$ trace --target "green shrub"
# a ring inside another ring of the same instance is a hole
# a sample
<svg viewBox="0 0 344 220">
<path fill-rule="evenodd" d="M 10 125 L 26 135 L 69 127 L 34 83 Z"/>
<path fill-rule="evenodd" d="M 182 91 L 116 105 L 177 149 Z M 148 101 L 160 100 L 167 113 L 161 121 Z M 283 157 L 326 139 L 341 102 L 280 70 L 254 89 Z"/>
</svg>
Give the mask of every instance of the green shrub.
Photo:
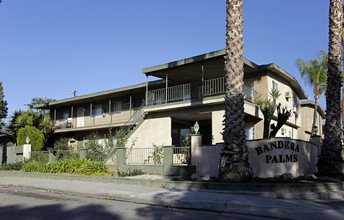
<svg viewBox="0 0 344 220">
<path fill-rule="evenodd" d="M 45 173 L 49 173 L 48 164 L 45 164 L 41 162 L 35 161 L 31 161 L 24 163 L 24 164 L 22 168 L 22 171 L 27 172 L 34 172 Z"/>
<path fill-rule="evenodd" d="M 76 159 L 76 160 L 80 158 L 80 157 L 79 153 L 75 151 L 72 149 L 68 150 L 58 150 L 54 152 L 56 162 L 57 161 L 59 161 L 67 159 Z"/>
<path fill-rule="evenodd" d="M 23 128 L 20 128 L 18 133 L 17 140 L 17 145 L 20 146 L 26 144 L 26 138 L 28 137 L 30 138 L 30 142 L 33 151 L 37 151 L 41 150 L 44 144 L 44 136 L 37 128 L 27 125 Z"/>
<path fill-rule="evenodd" d="M 17 163 L 13 163 L 2 165 L 0 166 L 0 170 L 7 170 L 5 171 L 14 170 L 21 170 L 23 165 L 23 162 L 15 162 Z"/>
<path fill-rule="evenodd" d="M 55 142 L 54 145 L 54 149 L 55 151 L 60 150 L 68 150 L 69 148 L 68 144 L 69 140 L 68 138 L 61 138 Z"/>
<path fill-rule="evenodd" d="M 163 156 L 163 147 L 161 146 L 153 145 L 154 150 L 152 154 L 153 155 L 148 156 L 148 163 L 152 158 L 154 165 L 160 165 L 162 164 Z"/>
<path fill-rule="evenodd" d="M 32 151 L 31 154 L 31 158 L 27 161 L 35 161 L 44 163 L 48 163 L 49 161 L 49 152 L 47 151 Z"/>
<path fill-rule="evenodd" d="M 88 160 L 84 159 L 83 160 L 75 159 L 65 159 L 60 161 L 49 164 L 44 164 L 39 162 L 33 161 L 28 162 L 23 165 L 22 171 L 27 172 L 53 173 L 67 173 L 71 174 L 90 175 L 95 175 L 100 176 L 105 175 L 109 173 L 108 167 L 102 163 Z"/>
<path fill-rule="evenodd" d="M 117 170 L 118 176 L 121 177 L 132 176 L 136 176 L 146 174 L 146 172 L 141 171 L 143 170 L 137 169 L 133 169 L 135 170 L 128 169 L 128 171 L 123 171 Z"/>
</svg>

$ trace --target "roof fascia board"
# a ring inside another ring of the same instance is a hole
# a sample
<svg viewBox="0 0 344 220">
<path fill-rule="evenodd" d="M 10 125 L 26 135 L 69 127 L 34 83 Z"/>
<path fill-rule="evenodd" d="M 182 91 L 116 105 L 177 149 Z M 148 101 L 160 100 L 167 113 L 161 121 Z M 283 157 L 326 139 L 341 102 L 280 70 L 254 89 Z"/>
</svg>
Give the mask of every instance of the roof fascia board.
<svg viewBox="0 0 344 220">
<path fill-rule="evenodd" d="M 306 100 L 308 101 L 302 101 L 301 103 L 301 107 L 304 106 L 309 106 L 313 108 L 314 108 L 315 104 L 315 102 L 310 100 Z M 320 105 L 318 103 L 317 109 L 322 117 L 323 118 L 325 118 L 326 114 L 325 116 L 325 113 Z"/>
<path fill-rule="evenodd" d="M 179 60 L 172 62 L 155 66 L 144 68 L 142 69 L 142 73 L 149 75 L 151 73 L 172 68 L 182 66 L 188 64 L 194 63 L 213 58 L 223 56 L 225 56 L 225 49 L 221 49 L 223 50 L 219 50 L 192 57 Z M 252 68 L 258 68 L 258 65 L 244 58 L 244 64 L 249 66 Z"/>
<path fill-rule="evenodd" d="M 32 107 L 36 109 L 42 108 L 53 107 L 51 106 L 63 104 L 71 102 L 80 101 L 88 99 L 96 98 L 96 97 L 109 95 L 121 92 L 137 89 L 146 87 L 147 83 L 142 83 L 140 84 L 135 85 L 119 88 L 110 90 L 94 93 L 89 94 L 60 100 L 54 101 L 49 103 L 48 106 L 43 104 L 35 105 Z"/>
<path fill-rule="evenodd" d="M 274 72 L 275 73 L 280 73 L 282 77 L 283 77 L 289 81 L 299 94 L 301 100 L 302 99 L 308 99 L 308 96 L 303 89 L 296 79 L 290 74 L 284 70 L 274 63 L 270 63 L 272 64 L 263 65 L 259 66 L 259 69 L 262 70 L 270 70 Z"/>
</svg>

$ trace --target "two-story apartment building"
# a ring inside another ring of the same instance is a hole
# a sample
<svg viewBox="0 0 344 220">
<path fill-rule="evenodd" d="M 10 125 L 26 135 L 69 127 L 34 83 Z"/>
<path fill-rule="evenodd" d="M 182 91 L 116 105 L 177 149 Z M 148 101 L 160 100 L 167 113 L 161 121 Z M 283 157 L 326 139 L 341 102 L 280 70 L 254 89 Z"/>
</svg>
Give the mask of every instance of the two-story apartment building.
<svg viewBox="0 0 344 220">
<path fill-rule="evenodd" d="M 144 68 L 143 72 L 147 77 L 147 82 L 140 84 L 56 101 L 35 107 L 35 108 L 50 109 L 55 134 L 60 137 L 69 137 L 72 142 L 77 142 L 79 146 L 83 145 L 85 140 L 89 134 L 97 132 L 100 140 L 110 127 L 115 130 L 120 128 L 129 129 L 135 126 L 135 128 L 130 134 L 128 145 L 135 143 L 135 147 L 151 147 L 155 145 L 182 145 L 185 137 L 190 131 L 190 127 L 198 121 L 204 144 L 215 144 L 222 141 L 222 124 L 224 112 L 224 95 L 225 91 L 224 68 L 224 62 L 225 50 L 217 51 L 152 67 Z M 292 115 L 277 135 L 306 140 L 309 136 L 303 135 L 311 122 L 302 120 L 303 114 L 300 100 L 307 99 L 307 96 L 295 78 L 275 64 L 259 65 L 245 59 L 244 66 L 245 121 L 246 127 L 246 134 L 248 139 L 260 139 L 263 135 L 263 116 L 255 102 L 258 98 L 262 99 L 269 98 L 269 93 L 274 87 L 282 93 L 277 102 L 294 111 Z M 161 80 L 149 81 L 149 76 L 157 77 Z M 278 117 L 274 117 L 275 122 Z"/>
</svg>

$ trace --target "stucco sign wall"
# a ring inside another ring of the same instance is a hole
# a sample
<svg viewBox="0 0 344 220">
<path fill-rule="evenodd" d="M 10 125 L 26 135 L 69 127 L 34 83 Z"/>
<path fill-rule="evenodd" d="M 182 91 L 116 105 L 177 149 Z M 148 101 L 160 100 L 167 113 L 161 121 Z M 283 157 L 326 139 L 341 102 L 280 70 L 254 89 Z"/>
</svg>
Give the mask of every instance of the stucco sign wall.
<svg viewBox="0 0 344 220">
<path fill-rule="evenodd" d="M 247 145 L 249 153 L 249 161 L 255 177 L 273 177 L 276 175 L 280 175 L 284 173 L 292 173 L 295 177 L 316 172 L 316 167 L 318 152 L 318 146 L 310 142 L 295 140 L 288 138 L 273 138 L 269 139 L 247 141 Z"/>
</svg>

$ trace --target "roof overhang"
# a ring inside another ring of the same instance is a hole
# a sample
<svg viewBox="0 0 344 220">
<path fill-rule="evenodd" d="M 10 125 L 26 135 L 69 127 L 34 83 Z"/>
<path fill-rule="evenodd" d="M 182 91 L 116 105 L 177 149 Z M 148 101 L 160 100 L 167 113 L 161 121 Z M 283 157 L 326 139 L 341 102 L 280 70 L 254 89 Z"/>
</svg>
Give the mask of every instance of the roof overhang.
<svg viewBox="0 0 344 220">
<path fill-rule="evenodd" d="M 301 107 L 307 107 L 305 106 L 309 107 L 314 108 L 315 104 L 315 102 L 313 101 L 308 100 L 306 101 L 302 101 L 301 103 Z M 326 117 L 325 113 L 319 104 L 318 103 L 317 110 L 319 114 L 320 114 L 323 119 Z"/>
<path fill-rule="evenodd" d="M 142 83 L 140 84 L 134 85 L 115 89 L 99 92 L 80 96 L 76 96 L 76 97 L 59 100 L 44 104 L 41 104 L 33 106 L 33 108 L 38 109 L 49 109 L 72 104 L 79 104 L 87 102 L 95 101 L 104 99 L 109 98 L 114 98 L 127 95 L 129 96 L 135 92 L 137 92 L 141 90 L 144 91 L 146 87 L 147 83 Z"/>
<path fill-rule="evenodd" d="M 300 99 L 308 99 L 308 96 L 303 89 L 296 79 L 290 74 L 284 70 L 274 63 L 270 63 L 272 64 L 263 65 L 259 66 L 259 70 L 268 70 L 274 73 L 282 78 L 286 80 L 290 83 L 292 87 L 297 93 Z"/>
<path fill-rule="evenodd" d="M 216 51 L 172 62 L 155 66 L 142 69 L 142 72 L 148 76 L 153 76 L 165 79 L 168 77 L 168 80 L 181 81 L 186 82 L 190 82 L 203 79 L 201 78 L 202 68 L 203 68 L 204 75 L 204 79 L 220 77 L 224 76 L 224 64 L 226 52 L 225 49 Z M 300 98 L 301 99 L 307 99 L 308 97 L 305 92 L 295 78 L 290 74 L 275 64 L 273 63 L 265 65 L 258 65 L 244 58 L 244 68 L 245 74 L 267 70 L 271 71 L 289 82 Z"/>
<path fill-rule="evenodd" d="M 168 80 L 176 81 L 189 82 L 197 81 L 202 79 L 202 69 L 204 74 L 204 79 L 208 79 L 212 78 L 221 77 L 224 75 L 224 71 L 225 49 L 220 50 L 204 54 L 168 63 L 155 66 L 142 69 L 143 73 L 148 76 L 153 76 L 164 79 L 168 78 Z M 258 68 L 258 65 L 244 58 L 244 64 L 245 72 L 249 72 L 253 71 Z"/>
</svg>

